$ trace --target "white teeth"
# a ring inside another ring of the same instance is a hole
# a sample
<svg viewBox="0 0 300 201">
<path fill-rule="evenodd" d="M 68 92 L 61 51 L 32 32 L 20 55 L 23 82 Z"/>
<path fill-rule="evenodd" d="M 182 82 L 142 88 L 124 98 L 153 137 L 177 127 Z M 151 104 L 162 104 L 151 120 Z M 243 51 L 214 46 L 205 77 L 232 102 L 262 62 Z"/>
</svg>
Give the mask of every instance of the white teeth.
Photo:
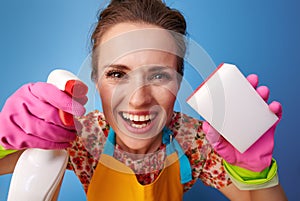
<svg viewBox="0 0 300 201">
<path fill-rule="evenodd" d="M 132 127 L 139 129 L 146 127 L 148 125 L 149 121 L 154 119 L 155 118 L 155 114 L 145 115 L 136 115 L 124 112 L 122 112 L 122 114 L 123 118 L 128 120 L 131 121 L 130 124 Z M 140 123 L 137 123 L 138 122 Z"/>
<path fill-rule="evenodd" d="M 141 121 L 145 121 L 146 117 L 144 116 L 140 116 L 139 119 Z"/>
<path fill-rule="evenodd" d="M 139 121 L 139 116 L 135 115 L 133 117 L 134 122 L 135 121 Z"/>
<path fill-rule="evenodd" d="M 131 121 L 147 121 L 152 120 L 155 116 L 154 114 L 146 115 L 135 115 L 123 112 L 122 115 L 124 119 L 127 119 Z"/>
<path fill-rule="evenodd" d="M 147 126 L 147 124 L 131 124 L 132 127 L 139 128 L 139 129 Z"/>
</svg>

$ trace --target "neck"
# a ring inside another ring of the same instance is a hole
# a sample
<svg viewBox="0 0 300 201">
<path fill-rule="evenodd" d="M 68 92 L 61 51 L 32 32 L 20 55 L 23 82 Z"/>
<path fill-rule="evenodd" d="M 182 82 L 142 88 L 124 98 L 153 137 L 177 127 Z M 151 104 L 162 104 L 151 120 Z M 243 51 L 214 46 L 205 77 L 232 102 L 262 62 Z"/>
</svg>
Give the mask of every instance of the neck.
<svg viewBox="0 0 300 201">
<path fill-rule="evenodd" d="M 132 148 L 128 146 L 116 135 L 116 144 L 118 144 L 122 150 L 123 150 L 129 153 L 136 155 L 137 157 L 140 156 L 139 158 L 143 157 L 143 155 L 156 152 L 159 148 L 161 146 L 162 140 L 162 134 L 160 134 L 152 138 L 152 139 L 146 146 L 139 148 Z"/>
</svg>

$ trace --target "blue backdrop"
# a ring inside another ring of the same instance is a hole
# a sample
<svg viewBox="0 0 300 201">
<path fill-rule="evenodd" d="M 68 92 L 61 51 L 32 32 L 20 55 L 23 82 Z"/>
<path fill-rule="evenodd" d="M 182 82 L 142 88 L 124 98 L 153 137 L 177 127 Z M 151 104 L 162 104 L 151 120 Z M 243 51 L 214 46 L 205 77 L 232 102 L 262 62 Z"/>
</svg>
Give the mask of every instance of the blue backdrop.
<svg viewBox="0 0 300 201">
<path fill-rule="evenodd" d="M 270 99 L 279 100 L 283 105 L 284 111 L 282 120 L 277 129 L 274 156 L 279 164 L 279 175 L 281 183 L 290 201 L 300 200 L 300 192 L 297 188 L 300 177 L 300 160 L 297 154 L 299 146 L 300 136 L 297 131 L 300 96 L 298 86 L 299 86 L 300 60 L 299 54 L 300 40 L 300 5 L 297 0 L 284 1 L 280 0 L 255 0 L 251 1 L 231 0 L 227 1 L 181 0 L 166 0 L 167 4 L 182 11 L 187 20 L 189 36 L 202 46 L 217 64 L 224 62 L 236 63 L 245 74 L 256 73 L 260 76 L 261 83 L 269 86 L 271 90 Z M 77 73 L 83 61 L 89 53 L 89 38 L 92 26 L 96 21 L 96 14 L 99 7 L 105 5 L 104 0 L 29 0 L 25 1 L 17 0 L 0 0 L 0 64 L 1 68 L 0 79 L 0 108 L 8 97 L 24 83 L 46 80 L 48 73 L 55 68 L 63 68 Z M 80 184 L 72 172 L 67 171 L 58 200 L 64 201 L 68 200 L 79 201 L 85 200 L 83 191 Z M 226 200 L 221 194 L 214 189 L 203 186 L 199 181 L 185 196 L 185 200 Z M 10 175 L 0 176 L 0 201 L 6 200 L 7 193 L 10 179 Z M 187 73 L 187 79 L 196 86 L 201 82 L 193 78 L 191 73 Z"/>
</svg>

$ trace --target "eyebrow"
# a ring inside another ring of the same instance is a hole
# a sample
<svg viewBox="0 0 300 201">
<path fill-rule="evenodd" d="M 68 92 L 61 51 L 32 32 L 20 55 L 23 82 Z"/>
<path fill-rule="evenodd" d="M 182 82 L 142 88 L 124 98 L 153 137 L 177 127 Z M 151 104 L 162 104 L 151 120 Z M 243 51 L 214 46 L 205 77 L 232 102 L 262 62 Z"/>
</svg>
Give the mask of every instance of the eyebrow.
<svg viewBox="0 0 300 201">
<path fill-rule="evenodd" d="M 108 68 L 112 67 L 113 68 L 117 68 L 123 70 L 130 70 L 130 68 L 128 66 L 120 64 L 113 64 L 109 65 L 105 65 L 104 68 Z"/>
<path fill-rule="evenodd" d="M 172 69 L 172 68 L 168 66 L 152 65 L 154 66 L 151 65 L 147 66 L 143 66 L 149 69 L 146 70 L 151 73 L 152 72 L 162 71 L 165 70 Z M 105 65 L 104 68 L 116 68 L 122 70 L 130 71 L 132 70 L 129 66 L 121 64 L 112 64 L 110 65 Z"/>
<path fill-rule="evenodd" d="M 159 71 L 169 69 L 171 68 L 167 66 L 149 66 L 150 69 L 147 71 L 152 72 Z"/>
</svg>

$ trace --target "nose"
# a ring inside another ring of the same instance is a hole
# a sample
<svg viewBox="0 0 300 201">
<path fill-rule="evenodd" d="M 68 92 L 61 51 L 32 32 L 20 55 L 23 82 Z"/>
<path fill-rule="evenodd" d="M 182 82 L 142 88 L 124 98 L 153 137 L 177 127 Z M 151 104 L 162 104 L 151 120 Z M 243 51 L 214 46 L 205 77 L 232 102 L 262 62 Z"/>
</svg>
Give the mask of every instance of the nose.
<svg viewBox="0 0 300 201">
<path fill-rule="evenodd" d="M 150 104 L 152 100 L 151 89 L 149 85 L 143 85 L 145 86 L 140 86 L 135 88 L 131 93 L 133 93 L 130 95 L 129 93 L 130 98 L 129 103 L 132 107 L 137 108 L 149 105 Z"/>
</svg>

